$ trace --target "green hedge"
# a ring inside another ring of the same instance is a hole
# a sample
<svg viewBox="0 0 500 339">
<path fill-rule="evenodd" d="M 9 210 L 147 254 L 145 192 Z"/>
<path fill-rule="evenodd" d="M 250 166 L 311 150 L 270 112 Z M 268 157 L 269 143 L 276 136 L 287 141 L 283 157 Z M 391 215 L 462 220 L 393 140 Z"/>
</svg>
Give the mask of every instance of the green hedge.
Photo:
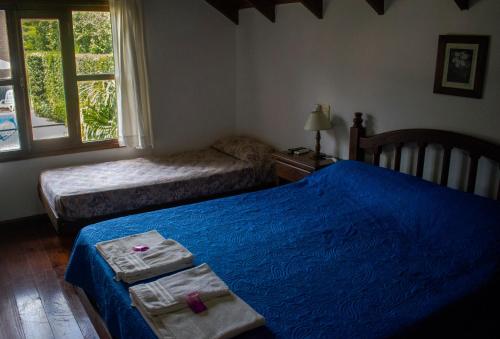
<svg viewBox="0 0 500 339">
<path fill-rule="evenodd" d="M 64 89 L 61 58 L 59 54 L 55 52 L 33 52 L 26 55 L 26 64 L 28 76 L 28 84 L 32 110 L 33 108 L 38 116 L 44 117 L 60 123 L 66 123 L 66 115 Z"/>
<path fill-rule="evenodd" d="M 77 74 L 83 75 L 86 74 L 95 74 L 110 73 L 114 73 L 114 62 L 112 54 L 79 54 L 76 56 L 77 70 Z"/>
</svg>

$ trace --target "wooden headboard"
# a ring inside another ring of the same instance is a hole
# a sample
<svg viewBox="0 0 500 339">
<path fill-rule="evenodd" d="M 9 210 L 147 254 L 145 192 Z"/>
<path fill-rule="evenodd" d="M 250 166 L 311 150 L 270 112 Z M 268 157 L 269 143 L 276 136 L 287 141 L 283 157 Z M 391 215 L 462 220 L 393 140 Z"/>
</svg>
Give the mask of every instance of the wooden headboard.
<svg viewBox="0 0 500 339">
<path fill-rule="evenodd" d="M 416 176 L 421 177 L 423 176 L 426 147 L 431 144 L 436 144 L 441 146 L 444 150 L 440 181 L 440 185 L 447 185 L 449 176 L 451 153 L 454 148 L 460 149 L 464 151 L 469 155 L 470 161 L 467 185 L 467 192 L 474 193 L 476 183 L 479 158 L 484 157 L 491 159 L 500 167 L 500 146 L 477 138 L 458 133 L 446 131 L 430 129 L 408 129 L 391 131 L 370 136 L 366 136 L 366 132 L 363 123 L 362 113 L 355 113 L 354 124 L 350 130 L 350 140 L 349 159 L 352 160 L 364 161 L 366 152 L 372 155 L 372 163 L 378 167 L 380 164 L 380 156 L 382 152 L 382 148 L 391 144 L 395 151 L 393 168 L 396 172 L 400 170 L 402 149 L 405 144 L 417 144 L 418 150 Z M 497 200 L 500 200 L 500 183 L 497 192 Z"/>
</svg>

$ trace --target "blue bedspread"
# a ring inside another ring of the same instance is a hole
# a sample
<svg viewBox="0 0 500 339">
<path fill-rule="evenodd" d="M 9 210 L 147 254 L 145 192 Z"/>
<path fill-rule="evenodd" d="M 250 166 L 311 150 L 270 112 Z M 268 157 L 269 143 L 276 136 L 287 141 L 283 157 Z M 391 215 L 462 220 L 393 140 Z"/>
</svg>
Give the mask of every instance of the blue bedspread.
<svg viewBox="0 0 500 339">
<path fill-rule="evenodd" d="M 500 204 L 495 201 L 441 187 L 410 176 L 356 162 L 343 161 L 296 183 L 263 191 L 110 220 L 84 228 L 77 238 L 66 274 L 66 280 L 80 287 L 95 301 L 112 335 L 123 338 L 144 338 L 155 337 L 137 311 L 131 307 L 126 284 L 112 280 L 112 270 L 97 253 L 94 246 L 97 242 L 155 229 L 167 237 L 178 240 L 195 255 L 197 264 L 208 263 L 230 288 L 266 318 L 269 330 L 278 338 L 361 338 L 389 336 L 440 310 L 444 306 L 473 292 L 488 283 L 496 273 L 500 259 Z"/>
</svg>

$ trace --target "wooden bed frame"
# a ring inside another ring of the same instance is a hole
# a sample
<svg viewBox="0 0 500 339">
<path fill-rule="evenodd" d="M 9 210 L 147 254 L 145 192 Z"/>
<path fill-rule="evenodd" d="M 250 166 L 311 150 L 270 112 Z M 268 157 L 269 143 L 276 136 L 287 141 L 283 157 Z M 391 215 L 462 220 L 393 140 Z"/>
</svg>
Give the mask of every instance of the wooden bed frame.
<svg viewBox="0 0 500 339">
<path fill-rule="evenodd" d="M 393 145 L 395 154 L 394 159 L 393 170 L 399 171 L 401 166 L 401 159 L 402 149 L 405 144 L 416 144 L 418 148 L 418 152 L 416 176 L 421 177 L 423 176 L 426 147 L 431 144 L 440 145 L 443 149 L 443 160 L 440 179 L 440 185 L 447 186 L 450 168 L 450 162 L 452 149 L 456 148 L 464 151 L 469 155 L 470 161 L 467 185 L 467 192 L 474 193 L 476 184 L 478 165 L 480 157 L 485 157 L 494 161 L 500 168 L 500 146 L 477 138 L 458 133 L 440 130 L 428 129 L 408 129 L 391 131 L 370 136 L 366 136 L 366 131 L 363 125 L 362 113 L 355 113 L 354 123 L 350 130 L 350 138 L 349 159 L 352 160 L 364 161 L 366 153 L 372 155 L 372 165 L 380 166 L 380 156 L 384 147 Z M 497 200 L 500 200 L 500 183 L 497 192 Z"/>
</svg>

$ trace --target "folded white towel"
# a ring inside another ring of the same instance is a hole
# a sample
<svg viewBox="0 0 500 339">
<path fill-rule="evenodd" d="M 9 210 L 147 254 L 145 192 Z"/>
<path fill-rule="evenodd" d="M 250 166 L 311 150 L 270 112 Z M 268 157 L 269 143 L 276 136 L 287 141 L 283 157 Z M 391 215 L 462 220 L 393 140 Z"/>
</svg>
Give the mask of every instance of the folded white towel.
<svg viewBox="0 0 500 339">
<path fill-rule="evenodd" d="M 230 293 L 220 297 L 213 298 L 205 302 L 207 310 L 201 313 L 195 313 L 189 308 L 184 308 L 174 312 L 166 313 L 159 315 L 152 315 L 146 311 L 144 309 L 139 301 L 134 299 L 133 302 L 141 314 L 158 338 L 163 339 L 220 339 L 231 338 L 250 330 L 265 325 L 265 319 L 237 296 L 231 292 Z"/>
<path fill-rule="evenodd" d="M 116 274 L 115 278 L 119 281 L 122 280 L 128 283 L 132 283 L 193 266 L 193 256 L 190 252 L 174 240 L 164 238 L 156 230 L 144 233 L 134 235 L 95 244 L 98 251 L 113 269 Z M 133 251 L 136 246 L 145 246 L 150 248 L 142 252 Z"/>
<path fill-rule="evenodd" d="M 193 292 L 198 293 L 200 299 L 205 302 L 213 298 L 229 294 L 229 289 L 225 283 L 215 274 L 207 264 L 202 265 L 162 278 L 150 283 L 135 285 L 129 289 L 132 300 L 138 300 L 143 310 L 151 315 L 157 315 L 171 312 L 188 307 L 186 300 L 186 296 Z"/>
</svg>

